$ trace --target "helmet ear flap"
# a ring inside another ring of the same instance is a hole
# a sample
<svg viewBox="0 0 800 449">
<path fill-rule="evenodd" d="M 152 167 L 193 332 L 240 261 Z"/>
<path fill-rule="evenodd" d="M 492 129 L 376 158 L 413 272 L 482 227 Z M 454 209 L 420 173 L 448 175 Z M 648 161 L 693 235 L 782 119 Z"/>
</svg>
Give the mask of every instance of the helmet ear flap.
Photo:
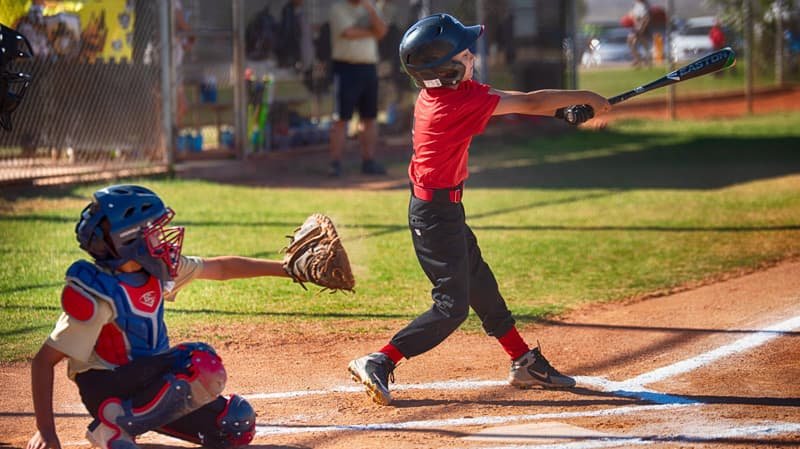
<svg viewBox="0 0 800 449">
<path fill-rule="evenodd" d="M 466 72 L 466 66 L 460 62 L 452 61 L 450 63 L 443 67 L 439 75 L 441 79 L 446 83 L 454 84 L 458 84 L 463 78 Z"/>
<path fill-rule="evenodd" d="M 105 233 L 100 225 L 93 230 L 88 242 L 88 252 L 98 259 L 105 259 L 114 253 L 113 248 L 109 247 L 108 242 L 107 244 Z"/>
<path fill-rule="evenodd" d="M 106 237 L 106 233 L 102 226 L 108 226 L 108 220 L 98 211 L 96 203 L 91 203 L 86 207 L 81 215 L 81 219 L 76 225 L 76 236 L 81 248 L 86 251 L 96 259 L 100 260 L 105 259 L 114 254 L 114 248 L 110 247 Z"/>
<path fill-rule="evenodd" d="M 418 87 L 423 88 L 433 88 L 437 87 L 455 85 L 462 81 L 466 71 L 464 64 L 452 60 L 451 62 L 441 65 L 433 69 L 417 71 L 419 77 L 415 77 L 415 81 Z"/>
</svg>

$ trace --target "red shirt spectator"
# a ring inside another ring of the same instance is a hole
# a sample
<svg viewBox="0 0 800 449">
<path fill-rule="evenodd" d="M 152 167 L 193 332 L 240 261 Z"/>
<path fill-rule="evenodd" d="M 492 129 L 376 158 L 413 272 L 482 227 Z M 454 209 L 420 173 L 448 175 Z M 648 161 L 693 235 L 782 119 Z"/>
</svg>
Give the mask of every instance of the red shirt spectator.
<svg viewBox="0 0 800 449">
<path fill-rule="evenodd" d="M 721 27 L 718 22 L 715 22 L 711 28 L 709 32 L 709 38 L 711 41 L 714 50 L 722 49 L 725 45 L 725 35 Z"/>
</svg>

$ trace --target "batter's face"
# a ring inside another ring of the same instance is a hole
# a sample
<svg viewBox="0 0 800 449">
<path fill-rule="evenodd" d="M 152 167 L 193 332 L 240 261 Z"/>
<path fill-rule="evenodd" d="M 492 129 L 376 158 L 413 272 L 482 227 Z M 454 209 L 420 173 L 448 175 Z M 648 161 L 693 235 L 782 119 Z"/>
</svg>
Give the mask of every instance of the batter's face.
<svg viewBox="0 0 800 449">
<path fill-rule="evenodd" d="M 476 58 L 474 54 L 468 49 L 465 50 L 453 57 L 453 61 L 459 62 L 464 65 L 466 69 L 463 77 L 462 81 L 466 81 L 472 79 L 474 63 Z"/>
</svg>

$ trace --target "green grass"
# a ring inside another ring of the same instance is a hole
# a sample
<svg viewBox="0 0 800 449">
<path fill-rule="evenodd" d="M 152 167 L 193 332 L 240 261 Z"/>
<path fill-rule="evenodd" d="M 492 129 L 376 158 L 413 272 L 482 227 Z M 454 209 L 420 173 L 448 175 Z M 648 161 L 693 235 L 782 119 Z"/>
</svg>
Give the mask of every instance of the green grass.
<svg viewBox="0 0 800 449">
<path fill-rule="evenodd" d="M 647 68 L 633 68 L 629 66 L 612 66 L 579 70 L 578 83 L 580 88 L 594 91 L 608 97 L 622 93 L 660 78 L 670 71 L 667 66 L 655 66 Z M 708 95 L 713 93 L 742 92 L 745 87 L 745 72 L 743 63 L 739 61 L 736 66 L 721 71 L 718 76 L 714 75 L 703 76 L 674 85 L 677 97 L 703 95 Z M 669 90 L 665 88 L 643 94 L 632 101 L 665 99 Z M 775 87 L 774 76 L 759 75 L 753 80 L 756 87 Z"/>
<path fill-rule="evenodd" d="M 471 158 L 472 173 L 465 197 L 468 220 L 513 312 L 524 323 L 586 304 L 635 297 L 800 255 L 800 118 L 796 114 L 706 122 L 623 122 L 603 132 L 583 131 L 552 137 L 508 136 L 476 139 Z M 356 295 L 308 293 L 285 279 L 255 279 L 224 282 L 200 281 L 191 284 L 167 310 L 167 321 L 174 335 L 211 322 L 224 327 L 240 322 L 364 319 L 364 329 L 383 319 L 409 320 L 429 307 L 429 285 L 415 259 L 406 227 L 406 189 L 380 191 L 252 188 L 195 181 L 149 179 L 136 181 L 154 189 L 177 211 L 176 222 L 187 227 L 184 253 L 203 256 L 233 254 L 278 259 L 286 237 L 310 212 L 321 211 L 334 217 L 353 263 L 358 284 Z M 31 357 L 51 329 L 60 312 L 59 297 L 65 270 L 73 260 L 84 257 L 74 240 L 74 222 L 97 185 L 27 192 L 26 196 L 0 199 L 0 362 Z M 473 317 L 467 328 L 479 329 Z"/>
</svg>

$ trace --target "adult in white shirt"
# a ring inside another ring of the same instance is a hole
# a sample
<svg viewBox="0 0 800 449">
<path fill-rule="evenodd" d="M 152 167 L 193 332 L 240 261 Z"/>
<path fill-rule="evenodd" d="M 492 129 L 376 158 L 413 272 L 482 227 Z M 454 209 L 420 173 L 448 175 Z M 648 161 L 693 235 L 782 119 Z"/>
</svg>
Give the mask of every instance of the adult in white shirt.
<svg viewBox="0 0 800 449">
<path fill-rule="evenodd" d="M 633 21 L 633 25 L 628 37 L 628 43 L 633 59 L 633 65 L 638 66 L 651 63 L 650 50 L 652 46 L 652 36 L 650 24 L 651 20 L 650 6 L 647 0 L 635 0 L 633 7 L 629 14 Z"/>
<path fill-rule="evenodd" d="M 381 175 L 387 172 L 374 158 L 378 134 L 376 119 L 377 115 L 378 89 L 377 63 L 379 59 L 378 42 L 387 33 L 387 26 L 376 10 L 371 0 L 340 0 L 332 5 L 330 12 L 331 39 L 333 67 L 334 122 L 331 130 L 329 143 L 331 163 L 330 175 L 337 177 L 342 175 L 342 155 L 346 140 L 347 124 L 357 109 L 360 121 L 360 142 L 362 162 L 361 170 L 363 174 Z"/>
</svg>

